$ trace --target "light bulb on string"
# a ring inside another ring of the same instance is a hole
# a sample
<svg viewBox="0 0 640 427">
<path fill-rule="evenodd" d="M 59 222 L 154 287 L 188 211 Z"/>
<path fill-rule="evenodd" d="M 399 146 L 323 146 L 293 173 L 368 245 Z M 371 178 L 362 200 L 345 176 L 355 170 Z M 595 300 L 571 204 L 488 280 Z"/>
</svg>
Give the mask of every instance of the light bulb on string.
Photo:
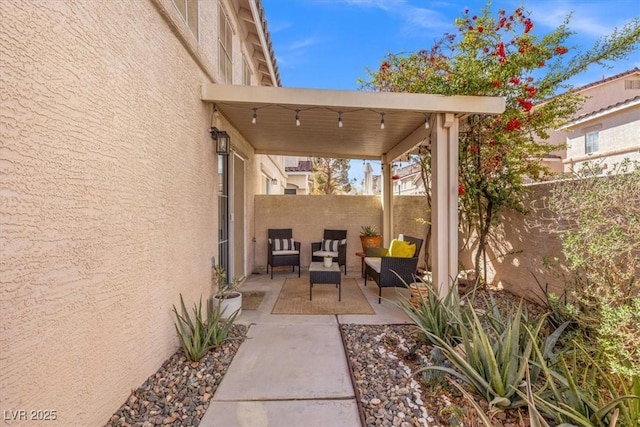
<svg viewBox="0 0 640 427">
<path fill-rule="evenodd" d="M 296 112 L 295 120 L 296 122 L 296 126 L 300 126 L 300 122 L 299 115 L 300 110 L 295 110 Z"/>
<path fill-rule="evenodd" d="M 252 124 L 256 124 L 257 120 L 257 108 L 253 108 Z"/>
<path fill-rule="evenodd" d="M 384 117 L 385 113 L 383 111 L 381 114 L 380 112 L 381 118 L 380 125 L 380 129 L 385 129 L 385 122 Z"/>
<path fill-rule="evenodd" d="M 340 110 L 338 120 L 338 127 L 342 128 L 343 126 L 342 116 L 342 112 Z"/>
</svg>

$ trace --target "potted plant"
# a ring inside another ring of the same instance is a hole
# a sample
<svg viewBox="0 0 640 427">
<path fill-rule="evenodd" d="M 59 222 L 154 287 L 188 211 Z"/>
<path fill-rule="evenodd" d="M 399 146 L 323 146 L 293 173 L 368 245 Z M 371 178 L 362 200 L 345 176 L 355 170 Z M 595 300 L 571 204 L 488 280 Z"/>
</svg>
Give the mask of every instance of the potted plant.
<svg viewBox="0 0 640 427">
<path fill-rule="evenodd" d="M 237 316 L 241 314 L 242 300 L 242 293 L 236 290 L 240 284 L 240 280 L 234 277 L 231 281 L 227 281 L 227 276 L 226 271 L 223 267 L 218 265 L 213 267 L 214 277 L 217 287 L 217 291 L 213 298 L 215 303 L 220 306 L 221 317 L 224 319 L 228 319 L 237 312 Z"/>
<path fill-rule="evenodd" d="M 377 231 L 376 226 L 369 225 L 367 226 L 362 226 L 360 236 L 363 252 L 367 252 L 367 248 L 380 247 L 382 246 L 382 237 Z"/>
</svg>

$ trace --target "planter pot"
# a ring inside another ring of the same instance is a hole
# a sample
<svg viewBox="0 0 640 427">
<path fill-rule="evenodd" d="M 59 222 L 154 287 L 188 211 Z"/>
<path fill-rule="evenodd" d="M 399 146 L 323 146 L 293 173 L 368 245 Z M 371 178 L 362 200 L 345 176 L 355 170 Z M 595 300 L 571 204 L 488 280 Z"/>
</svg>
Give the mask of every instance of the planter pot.
<svg viewBox="0 0 640 427">
<path fill-rule="evenodd" d="M 367 253 L 366 252 L 367 248 L 377 248 L 382 247 L 382 237 L 383 236 L 380 235 L 376 236 L 360 236 L 363 252 Z"/>
<path fill-rule="evenodd" d="M 427 283 L 418 282 L 409 284 L 409 288 L 411 292 L 410 302 L 415 308 L 419 307 L 422 300 L 427 301 L 429 300 L 429 288 L 430 284 Z"/>
<path fill-rule="evenodd" d="M 325 257 L 323 261 L 324 263 L 324 267 L 328 268 L 332 266 L 333 258 L 331 257 Z"/>
<path fill-rule="evenodd" d="M 229 297 L 222 299 L 217 296 L 214 296 L 214 304 L 218 304 L 222 313 L 222 318 L 226 319 L 232 316 L 234 312 L 239 310 L 239 314 L 241 314 L 242 300 L 242 294 L 239 292 L 232 292 Z"/>
</svg>

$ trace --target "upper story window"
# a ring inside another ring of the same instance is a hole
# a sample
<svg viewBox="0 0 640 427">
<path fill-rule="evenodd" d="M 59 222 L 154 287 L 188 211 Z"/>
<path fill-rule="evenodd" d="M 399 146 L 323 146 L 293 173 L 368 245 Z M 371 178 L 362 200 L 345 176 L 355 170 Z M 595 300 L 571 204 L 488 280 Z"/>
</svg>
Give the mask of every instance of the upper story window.
<svg viewBox="0 0 640 427">
<path fill-rule="evenodd" d="M 599 131 L 591 131 L 586 133 L 585 138 L 585 154 L 590 154 L 598 151 L 599 147 Z"/>
<path fill-rule="evenodd" d="M 251 70 L 249 66 L 249 64 L 245 56 L 243 54 L 243 80 L 242 84 L 248 86 L 252 85 L 251 84 Z"/>
<path fill-rule="evenodd" d="M 232 44 L 233 34 L 229 20 L 221 5 L 219 5 L 219 73 L 223 84 L 224 83 L 232 84 Z"/>
<path fill-rule="evenodd" d="M 173 1 L 189 28 L 196 38 L 198 38 L 198 0 L 173 0 Z"/>
<path fill-rule="evenodd" d="M 640 89 L 640 79 L 631 79 L 629 80 L 625 80 L 625 89 Z"/>
</svg>

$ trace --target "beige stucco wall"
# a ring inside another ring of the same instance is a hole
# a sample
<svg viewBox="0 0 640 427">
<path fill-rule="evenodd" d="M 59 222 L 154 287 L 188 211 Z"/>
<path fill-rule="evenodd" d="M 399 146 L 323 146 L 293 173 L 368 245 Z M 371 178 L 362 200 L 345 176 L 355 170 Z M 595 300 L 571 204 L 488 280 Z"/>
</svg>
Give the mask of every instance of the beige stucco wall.
<svg viewBox="0 0 640 427">
<path fill-rule="evenodd" d="M 210 258 L 217 254 L 216 159 L 208 130 L 212 107 L 200 102 L 200 84 L 208 79 L 151 1 L 29 1 L 0 1 L 0 53 L 2 115 L 0 157 L 0 243 L 2 254 L 0 262 L 0 410 L 57 410 L 58 425 L 102 425 L 135 389 L 178 348 L 171 309 L 182 293 L 189 304 L 210 291 Z M 201 2 L 201 11 L 212 20 L 216 2 Z"/>
<path fill-rule="evenodd" d="M 301 264 L 303 270 L 308 267 L 311 258 L 310 243 L 321 239 L 323 228 L 348 229 L 348 269 L 358 273 L 361 259 L 355 256 L 355 252 L 361 250 L 359 238 L 360 226 L 375 223 L 379 229 L 382 219 L 382 207 L 378 196 L 266 196 L 258 195 L 255 202 L 256 210 L 255 226 L 256 236 L 255 265 L 257 270 L 264 272 L 266 267 L 267 228 L 292 228 L 296 239 L 302 242 Z M 501 225 L 497 231 L 497 237 L 490 245 L 488 252 L 490 279 L 517 294 L 532 299 L 539 290 L 535 278 L 543 285 L 549 284 L 549 289 L 558 293 L 563 292 L 559 272 L 566 273 L 566 269 L 559 267 L 552 269 L 546 267 L 545 262 L 556 257 L 562 260 L 561 246 L 556 236 L 539 225 L 545 225 L 550 212 L 540 209 L 544 197 L 548 196 L 550 183 L 530 187 L 532 191 L 528 203 L 530 210 L 526 216 L 514 211 L 506 211 L 501 218 Z M 401 233 L 425 239 L 427 228 L 415 218 L 425 218 L 425 198 L 420 196 L 401 196 L 393 198 L 393 237 Z M 475 247 L 460 252 L 460 264 L 470 269 Z M 425 266 L 424 255 L 425 241 L 418 266 Z"/>
<path fill-rule="evenodd" d="M 347 270 L 360 271 L 360 258 L 354 254 L 362 249 L 360 238 L 360 230 L 362 225 L 375 225 L 379 231 L 382 225 L 382 210 L 379 196 L 361 196 L 339 195 L 326 196 L 308 195 L 256 195 L 255 200 L 255 270 L 261 272 L 266 272 L 267 256 L 267 242 L 268 228 L 291 228 L 295 239 L 301 242 L 301 261 L 302 269 L 308 268 L 311 258 L 311 243 L 321 241 L 324 229 L 347 229 Z"/>
</svg>

